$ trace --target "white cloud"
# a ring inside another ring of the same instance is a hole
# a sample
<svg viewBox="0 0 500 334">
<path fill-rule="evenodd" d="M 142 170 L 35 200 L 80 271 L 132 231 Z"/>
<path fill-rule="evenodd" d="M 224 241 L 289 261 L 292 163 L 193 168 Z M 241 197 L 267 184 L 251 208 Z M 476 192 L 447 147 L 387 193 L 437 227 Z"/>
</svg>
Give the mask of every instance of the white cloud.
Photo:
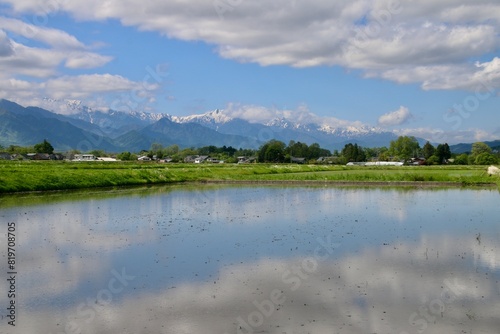
<svg viewBox="0 0 500 334">
<path fill-rule="evenodd" d="M 423 138 L 433 143 L 446 143 L 450 144 L 467 143 L 479 141 L 489 141 L 498 140 L 498 133 L 490 132 L 480 129 L 475 129 L 473 128 L 456 131 L 452 130 L 445 130 L 437 128 L 407 128 L 393 131 L 398 135 L 413 136 Z"/>
<path fill-rule="evenodd" d="M 76 328 L 95 333 L 135 333 L 146 332 L 161 333 L 247 333 L 253 330 L 270 333 L 294 333 L 299 327 L 303 332 L 318 333 L 402 333 L 412 325 L 412 319 L 433 319 L 428 325 L 431 333 L 452 333 L 469 326 L 493 333 L 498 329 L 498 285 L 491 277 L 496 275 L 472 274 L 468 266 L 477 266 L 479 270 L 494 273 L 499 267 L 499 253 L 495 243 L 488 240 L 479 245 L 473 237 L 428 236 L 424 234 L 413 243 L 399 241 L 390 247 L 370 247 L 322 261 L 316 258 L 294 257 L 248 261 L 220 268 L 215 278 L 205 281 L 199 279 L 181 281 L 172 286 L 134 290 L 136 285 L 145 284 L 132 278 L 140 275 L 127 268 L 123 270 L 130 278 L 130 285 L 113 296 L 113 302 L 108 304 L 88 304 L 90 299 L 72 301 L 55 316 L 51 309 L 42 306 L 25 309 L 25 320 L 18 324 L 20 333 L 45 333 L 56 332 L 66 325 L 73 324 Z M 82 268 L 78 260 L 71 266 L 52 261 L 53 265 L 24 267 L 26 277 L 40 277 L 49 283 L 49 293 L 72 296 L 70 288 L 77 289 L 89 275 L 112 275 L 98 263 Z M 49 278 L 69 277 L 62 293 Z M 467 257 L 468 265 L 457 265 L 456 254 L 464 254 L 464 250 L 475 255 Z M 82 313 L 94 310 L 98 312 L 90 322 Z M 479 323 L 468 317 L 472 314 L 483 321 Z M 440 267 L 454 268 L 452 275 L 448 270 L 439 270 Z M 31 251 L 31 258 L 39 260 L 40 256 Z M 46 252 L 43 258 L 58 256 Z M 96 298 L 96 292 L 91 295 L 93 303 Z M 422 318 L 415 316 L 422 309 Z M 1 282 L 0 287 L 6 288 L 6 282 Z M 41 289 L 34 289 L 34 293 L 40 293 Z M 148 319 L 147 323 L 135 319 Z M 305 264 L 317 264 L 306 268 Z"/>
<path fill-rule="evenodd" d="M 79 68 L 88 69 L 102 66 L 112 60 L 112 57 L 100 55 L 94 52 L 88 51 L 86 46 L 75 37 L 60 30 L 41 27 L 23 22 L 19 20 L 0 17 L 0 41 L 4 42 L 0 48 L 0 77 L 7 78 L 14 78 L 19 75 L 29 76 L 37 78 L 47 78 L 57 74 L 59 65 L 64 64 L 66 68 L 77 69 Z M 7 31 L 25 38 L 24 43 L 14 41 L 8 38 Z M 47 45 L 47 47 L 41 47 L 27 46 L 26 39 L 30 41 L 40 42 Z"/>
<path fill-rule="evenodd" d="M 421 82 L 424 90 L 448 90 L 457 89 L 466 90 L 474 92 L 483 91 L 488 91 L 492 92 L 500 87 L 500 58 L 494 57 L 490 62 L 477 62 L 474 64 L 457 64 L 434 66 L 419 66 L 411 68 L 397 68 L 384 71 L 378 74 L 374 73 L 369 74 L 369 76 L 380 76 L 386 79 L 401 83 L 410 83 Z"/>
<path fill-rule="evenodd" d="M 0 57 L 4 57 L 11 56 L 13 53 L 13 49 L 11 41 L 3 30 L 0 30 Z"/>
<path fill-rule="evenodd" d="M 238 118 L 254 123 L 271 124 L 269 123 L 278 122 L 282 119 L 303 125 L 314 123 L 323 127 L 336 128 L 345 128 L 354 127 L 358 128 L 368 126 L 362 122 L 356 121 L 343 120 L 333 117 L 325 117 L 319 116 L 310 111 L 307 105 L 303 104 L 298 106 L 295 110 L 291 109 L 281 109 L 255 105 L 242 105 L 235 103 L 231 103 L 222 111 L 227 117 Z"/>
<path fill-rule="evenodd" d="M 379 125 L 384 127 L 388 127 L 400 125 L 406 123 L 414 117 L 411 113 L 407 107 L 401 106 L 398 110 L 391 112 L 385 114 L 379 117 L 378 122 Z"/>
<path fill-rule="evenodd" d="M 137 106 L 139 101 L 150 101 L 154 93 L 158 89 L 158 85 L 145 85 L 141 82 L 132 81 L 119 75 L 103 74 L 92 74 L 90 75 L 66 76 L 56 77 L 39 83 L 16 79 L 12 79 L 0 80 L 0 98 L 8 99 L 23 105 L 32 105 L 44 107 L 42 98 L 46 97 L 54 99 L 90 99 L 92 102 L 87 104 L 95 109 L 106 108 L 113 106 L 117 107 Z"/>
<path fill-rule="evenodd" d="M 156 31 L 167 36 L 184 40 L 199 40 L 215 45 L 221 56 L 245 62 L 254 62 L 263 65 L 286 65 L 300 67 L 328 65 L 337 65 L 365 71 L 369 75 L 404 83 L 410 82 L 419 83 L 426 89 L 472 89 L 477 76 L 481 76 L 483 69 L 470 65 L 470 59 L 479 60 L 481 56 L 495 52 L 500 46 L 500 40 L 497 33 L 500 28 L 500 3 L 495 0 L 483 0 L 472 3 L 467 0 L 446 1 L 374 0 L 335 1 L 315 0 L 303 2 L 281 0 L 270 2 L 265 0 L 224 2 L 225 6 L 217 7 L 214 1 L 166 2 L 128 0 L 125 4 L 120 0 L 98 1 L 66 1 L 48 5 L 44 1 L 26 0 L 6 0 L 16 12 L 31 12 L 50 16 L 54 12 L 67 12 L 81 20 L 95 20 L 118 19 L 125 25 L 137 27 L 142 30 Z M 77 46 L 70 36 L 63 36 L 64 43 Z"/>
<path fill-rule="evenodd" d="M 48 80 L 44 85 L 44 90 L 47 96 L 57 99 L 68 98 L 83 98 L 96 93 L 104 93 L 130 91 L 135 91 L 135 94 L 145 94 L 142 92 L 146 89 L 139 83 L 131 81 L 121 76 L 106 74 L 95 74 L 91 75 L 69 76 L 64 76 Z"/>
<path fill-rule="evenodd" d="M 47 79 L 59 74 L 61 66 L 71 69 L 90 69 L 105 65 L 113 58 L 99 54 L 70 34 L 61 30 L 45 27 L 54 14 L 67 13 L 78 20 L 119 20 L 123 25 L 136 27 L 140 30 L 154 31 L 171 38 L 209 43 L 223 57 L 243 62 L 252 62 L 264 65 L 284 65 L 297 67 L 336 66 L 359 70 L 367 77 L 381 78 L 403 84 L 416 83 L 426 90 L 493 90 L 500 87 L 500 58 L 486 56 L 495 53 L 500 47 L 500 3 L 495 0 L 482 0 L 472 3 L 467 0 L 444 1 L 378 0 L 340 0 L 336 1 L 314 0 L 306 2 L 279 0 L 271 2 L 262 0 L 248 1 L 226 1 L 223 8 L 214 5 L 218 2 L 204 0 L 159 2 L 150 0 L 106 1 L 91 0 L 81 1 L 5 0 L 15 15 L 28 13 L 29 23 L 13 18 L 0 17 L 0 49 L 0 79 L 17 79 L 19 75 Z M 232 111 L 253 120 L 275 116 L 276 111 L 259 107 L 246 106 Z M 45 48 L 31 46 L 23 42 L 9 39 L 8 32 L 42 44 Z M 343 122 L 332 117 L 328 124 L 333 127 Z M 72 95 L 86 95 L 75 89 Z M 98 85 L 105 93 L 109 90 L 105 87 Z M 64 80 L 71 86 L 71 80 Z"/>
<path fill-rule="evenodd" d="M 31 24 L 15 19 L 3 17 L 0 17 L 0 29 L 2 29 L 10 31 L 25 38 L 35 40 L 43 43 L 49 46 L 59 49 L 77 49 L 81 50 L 85 49 L 84 44 L 77 40 L 77 38 L 63 31 L 44 27 Z"/>
<path fill-rule="evenodd" d="M 81 52 L 79 53 L 74 53 L 67 58 L 65 64 L 66 68 L 77 69 L 89 69 L 103 66 L 114 58 L 107 56 L 103 56 L 98 54 L 86 52 Z"/>
<path fill-rule="evenodd" d="M 157 89 L 151 85 L 145 86 L 122 77 L 108 74 L 71 76 L 60 76 L 60 67 L 63 66 L 70 69 L 90 69 L 102 66 L 111 61 L 112 57 L 101 55 L 92 51 L 75 37 L 63 31 L 34 25 L 15 19 L 0 17 L 0 96 L 24 104 L 33 102 L 45 96 L 59 98 L 87 97 L 92 95 L 113 92 L 133 91 L 141 97 L 147 96 L 144 91 Z M 8 33 L 22 37 L 17 41 L 10 39 Z M 40 46 L 39 42 L 46 46 Z M 24 76 L 21 80 L 20 76 Z"/>
</svg>

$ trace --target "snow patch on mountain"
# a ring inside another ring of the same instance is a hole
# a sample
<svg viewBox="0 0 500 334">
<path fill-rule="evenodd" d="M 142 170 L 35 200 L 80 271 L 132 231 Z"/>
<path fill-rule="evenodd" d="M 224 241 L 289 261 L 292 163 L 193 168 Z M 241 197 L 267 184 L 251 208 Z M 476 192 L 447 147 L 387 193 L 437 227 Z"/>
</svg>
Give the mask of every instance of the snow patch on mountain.
<svg viewBox="0 0 500 334">
<path fill-rule="evenodd" d="M 140 111 L 124 112 L 115 110 L 108 108 L 93 108 L 83 104 L 83 102 L 79 100 L 61 100 L 45 98 L 40 102 L 40 107 L 56 113 L 66 115 L 78 119 L 84 120 L 95 125 L 100 122 L 98 121 L 107 115 L 113 118 L 117 117 L 123 119 L 125 118 L 136 119 L 144 123 L 150 124 L 158 121 L 163 118 L 171 118 L 171 116 L 167 114 L 157 113 L 151 113 Z"/>
<path fill-rule="evenodd" d="M 185 116 L 172 116 L 171 119 L 173 122 L 182 123 L 189 123 L 193 122 L 198 123 L 204 125 L 212 125 L 223 124 L 231 121 L 233 118 L 227 115 L 221 109 L 216 109 L 216 110 L 201 114 Z"/>
<path fill-rule="evenodd" d="M 241 133 L 250 129 L 245 123 L 258 124 L 279 132 L 285 130 L 305 134 L 310 138 L 318 138 L 318 140 L 324 140 L 330 136 L 336 140 L 344 140 L 359 139 L 374 135 L 389 135 L 389 133 L 379 128 L 367 125 L 361 122 L 343 120 L 333 117 L 325 117 L 314 114 L 305 106 L 300 106 L 295 110 L 280 109 L 249 105 L 228 104 L 226 109 L 218 109 L 204 113 L 186 116 L 175 116 L 164 113 L 152 113 L 140 111 L 126 112 L 99 108 L 95 109 L 85 105 L 79 100 L 62 100 L 44 99 L 42 106 L 46 109 L 97 125 L 111 133 L 115 130 L 137 129 L 141 126 L 147 126 L 165 118 L 175 123 L 195 123 L 223 133 Z"/>
<path fill-rule="evenodd" d="M 268 109 L 261 107 L 244 106 L 238 109 L 233 105 L 229 105 L 228 109 L 222 110 L 219 109 L 202 114 L 186 116 L 172 116 L 171 121 L 179 123 L 187 123 L 194 122 L 210 128 L 218 130 L 220 126 L 236 119 L 241 119 L 251 123 L 261 124 L 268 127 L 280 129 L 285 129 L 299 131 L 307 133 L 313 133 L 317 132 L 349 138 L 385 132 L 382 129 L 366 125 L 360 122 L 351 122 L 331 117 L 323 117 L 315 115 L 305 108 L 300 108 L 297 111 Z M 256 118 L 256 112 L 262 112 Z"/>
</svg>

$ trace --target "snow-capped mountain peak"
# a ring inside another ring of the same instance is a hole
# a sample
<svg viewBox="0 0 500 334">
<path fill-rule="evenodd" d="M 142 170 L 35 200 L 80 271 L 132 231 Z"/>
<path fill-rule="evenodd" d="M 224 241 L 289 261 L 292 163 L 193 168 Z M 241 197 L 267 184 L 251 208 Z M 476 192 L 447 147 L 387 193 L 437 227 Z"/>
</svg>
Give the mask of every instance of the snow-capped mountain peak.
<svg viewBox="0 0 500 334">
<path fill-rule="evenodd" d="M 199 123 L 203 125 L 210 125 L 223 124 L 233 120 L 233 118 L 225 114 L 223 110 L 217 109 L 203 114 L 199 114 L 186 116 L 172 116 L 172 121 L 179 123 L 188 123 L 192 122 Z"/>
<path fill-rule="evenodd" d="M 184 124 L 195 123 L 226 135 L 243 135 L 254 140 L 261 140 L 268 137 L 284 141 L 293 140 L 299 140 L 309 143 L 317 142 L 326 147 L 353 140 L 359 143 L 368 143 L 372 145 L 384 145 L 395 137 L 393 133 L 361 123 L 338 119 L 334 117 L 327 117 L 319 116 L 311 112 L 304 106 L 294 110 L 285 110 L 255 106 L 228 105 L 226 109 L 216 109 L 205 113 L 186 116 L 174 116 L 163 113 L 151 113 L 140 111 L 126 112 L 109 109 L 94 109 L 84 105 L 80 100 L 60 100 L 44 99 L 43 107 L 54 112 L 67 115 L 72 118 L 85 121 L 98 126 L 106 133 L 112 137 L 122 135 L 129 131 L 142 129 L 163 119 L 167 119 L 173 123 Z"/>
</svg>

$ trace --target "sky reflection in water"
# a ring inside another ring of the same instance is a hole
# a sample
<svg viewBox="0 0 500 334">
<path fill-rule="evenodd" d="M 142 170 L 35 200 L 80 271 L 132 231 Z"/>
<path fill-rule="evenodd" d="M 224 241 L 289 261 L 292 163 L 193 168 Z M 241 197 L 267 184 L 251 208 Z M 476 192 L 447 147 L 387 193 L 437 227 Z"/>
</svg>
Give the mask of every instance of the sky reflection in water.
<svg viewBox="0 0 500 334">
<path fill-rule="evenodd" d="M 495 333 L 500 326 L 500 248 L 499 193 L 495 190 L 450 189 L 440 190 L 310 187 L 240 187 L 202 186 L 194 188 L 166 187 L 120 191 L 105 195 L 72 193 L 48 201 L 18 198 L 15 205 L 5 205 L 6 199 L 0 199 L 0 217 L 5 232 L 7 222 L 16 222 L 18 233 L 18 318 L 15 330 L 2 319 L 0 329 L 4 333 L 246 333 L 438 333 L 467 331 Z M 7 281 L 1 280 L 0 291 L 7 291 Z M 2 261 L 0 269 L 4 274 L 6 261 Z"/>
</svg>

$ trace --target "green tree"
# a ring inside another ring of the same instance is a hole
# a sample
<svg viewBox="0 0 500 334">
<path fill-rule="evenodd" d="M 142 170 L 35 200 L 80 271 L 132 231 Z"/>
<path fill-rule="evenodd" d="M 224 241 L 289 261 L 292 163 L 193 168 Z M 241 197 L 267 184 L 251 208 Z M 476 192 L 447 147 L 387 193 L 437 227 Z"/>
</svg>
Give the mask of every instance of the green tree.
<svg viewBox="0 0 500 334">
<path fill-rule="evenodd" d="M 107 155 L 104 150 L 93 150 L 88 153 L 91 154 L 95 156 L 96 157 L 107 157 Z"/>
<path fill-rule="evenodd" d="M 175 144 L 174 144 L 167 147 L 163 150 L 166 157 L 167 156 L 171 156 L 175 155 L 179 153 L 179 146 Z"/>
<path fill-rule="evenodd" d="M 117 157 L 119 160 L 126 161 L 133 161 L 137 160 L 137 155 L 133 154 L 129 152 L 123 152 L 119 154 L 118 153 Z"/>
<path fill-rule="evenodd" d="M 24 154 L 31 153 L 35 151 L 34 147 L 23 147 L 14 145 L 10 145 L 7 149 L 7 152 L 11 154 Z"/>
<path fill-rule="evenodd" d="M 361 162 L 366 161 L 366 155 L 363 148 L 362 147 L 357 145 L 358 144 L 347 143 L 344 147 L 341 152 L 342 157 L 348 162 Z"/>
<path fill-rule="evenodd" d="M 285 154 L 286 153 L 288 157 L 293 157 L 308 158 L 309 154 L 309 148 L 307 144 L 299 142 L 294 142 L 296 141 L 291 140 L 285 150 Z"/>
<path fill-rule="evenodd" d="M 438 158 L 439 160 L 439 164 L 447 163 L 446 162 L 447 160 L 451 158 L 451 153 L 449 145 L 446 143 L 444 144 L 439 144 L 436 149 L 435 154 Z"/>
<path fill-rule="evenodd" d="M 274 139 L 269 141 L 262 146 L 261 147 L 258 152 L 258 158 L 259 162 L 284 162 L 285 158 L 285 143 Z"/>
<path fill-rule="evenodd" d="M 282 142 L 278 141 L 273 141 L 267 148 L 265 154 L 265 161 L 270 162 L 284 162 L 285 158 L 284 152 L 285 146 L 286 145 Z"/>
<path fill-rule="evenodd" d="M 431 156 L 435 154 L 435 150 L 436 150 L 434 146 L 428 141 L 427 141 L 423 147 L 423 155 L 426 160 L 430 158 Z"/>
<path fill-rule="evenodd" d="M 491 153 L 483 152 L 476 156 L 475 160 L 475 164 L 478 165 L 493 165 L 498 163 L 498 158 L 492 154 Z"/>
<path fill-rule="evenodd" d="M 441 164 L 441 160 L 440 159 L 437 155 L 433 155 L 426 159 L 426 165 L 434 165 Z"/>
<path fill-rule="evenodd" d="M 34 145 L 34 149 L 36 153 L 43 153 L 52 154 L 54 151 L 54 149 L 52 145 L 45 139 L 43 139 L 45 140 L 41 143 Z"/>
<path fill-rule="evenodd" d="M 328 150 L 320 147 L 319 143 L 314 143 L 309 146 L 307 159 L 312 161 L 312 159 L 316 160 L 321 157 L 327 157 L 331 156 L 331 152 Z"/>
<path fill-rule="evenodd" d="M 468 155 L 466 154 L 462 154 L 458 156 L 455 159 L 454 163 L 458 165 L 467 165 L 468 163 Z"/>
<path fill-rule="evenodd" d="M 399 160 L 403 160 L 405 165 L 409 159 L 417 154 L 420 148 L 419 144 L 415 137 L 411 136 L 401 136 L 397 139 L 390 142 L 389 153 L 395 157 Z"/>
<path fill-rule="evenodd" d="M 483 153 L 492 153 L 492 149 L 486 144 L 482 142 L 476 142 L 472 144 L 471 156 L 475 159 L 477 156 Z"/>
<path fill-rule="evenodd" d="M 266 151 L 270 144 L 270 142 L 266 142 L 259 148 L 258 153 L 258 161 L 261 162 L 265 162 L 265 155 Z"/>
</svg>

